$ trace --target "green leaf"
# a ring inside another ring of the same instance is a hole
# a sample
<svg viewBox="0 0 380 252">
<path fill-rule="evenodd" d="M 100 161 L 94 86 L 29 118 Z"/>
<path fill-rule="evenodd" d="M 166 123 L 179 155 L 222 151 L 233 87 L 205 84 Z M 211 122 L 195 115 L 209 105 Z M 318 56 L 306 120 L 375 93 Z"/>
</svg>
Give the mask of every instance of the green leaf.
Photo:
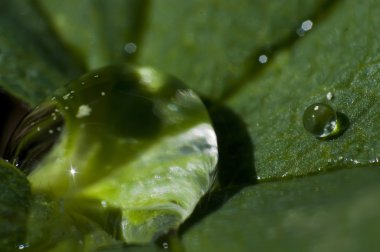
<svg viewBox="0 0 380 252">
<path fill-rule="evenodd" d="M 35 9 L 31 6 L 30 1 L 17 0 L 13 1 L 7 1 L 0 2 L 0 33 L 1 37 L 0 42 L 0 87 L 13 94 L 28 103 L 35 104 L 43 99 L 53 91 L 64 84 L 71 78 L 81 72 L 78 66 L 66 52 L 60 42 L 56 40 L 48 26 Z"/>
<path fill-rule="evenodd" d="M 301 21 L 311 15 L 324 2 L 311 0 L 305 1 L 293 0 L 285 2 L 278 0 L 269 2 L 264 0 L 250 1 L 238 1 L 218 0 L 204 1 L 200 0 L 190 1 L 153 1 L 146 32 L 144 36 L 141 54 L 137 62 L 144 64 L 154 65 L 185 80 L 188 85 L 200 93 L 217 98 L 248 70 L 257 62 L 257 56 L 271 49 L 272 44 L 278 41 L 286 41 L 288 36 L 292 35 Z"/>
<path fill-rule="evenodd" d="M 183 242 L 187 252 L 198 251 L 335 251 L 377 251 L 380 244 L 378 237 L 380 230 L 380 204 L 379 200 L 380 196 L 380 170 L 372 168 L 344 170 L 316 176 L 279 182 L 264 183 L 246 188 L 232 198 L 219 210 L 207 217 L 200 223 L 191 228 L 183 237 Z"/>
<path fill-rule="evenodd" d="M 10 164 L 0 159 L 0 227 L 1 225 L 0 234 L 0 248 L 4 251 L 13 251 L 25 241 L 27 216 L 28 214 L 30 199 L 30 191 L 29 184 L 24 174 L 23 174 Z"/>
<path fill-rule="evenodd" d="M 226 0 L 194 1 L 139 1 L 82 1 L 73 8 L 71 2 L 41 0 L 37 1 L 5 1 L 1 2 L 0 30 L 5 39 L 0 40 L 1 55 L 8 56 L 1 62 L 0 86 L 33 104 L 67 81 L 73 72 L 116 62 L 133 62 L 155 66 L 182 79 L 186 84 L 204 96 L 217 131 L 221 157 L 219 176 L 222 186 L 233 184 L 242 186 L 256 178 L 264 182 L 275 180 L 280 182 L 264 183 L 246 188 L 215 213 L 193 225 L 182 237 L 188 250 L 218 250 L 222 251 L 267 250 L 291 251 L 298 250 L 333 251 L 367 250 L 377 245 L 375 236 L 379 229 L 377 172 L 368 165 L 379 166 L 378 124 L 380 120 L 379 109 L 379 56 L 380 49 L 378 28 L 380 5 L 376 0 L 361 2 L 352 0 L 318 1 L 268 1 L 260 0 L 231 2 Z M 347 116 L 351 125 L 340 137 L 327 141 L 322 141 L 309 134 L 302 126 L 302 116 L 305 109 L 315 102 L 329 103 L 333 108 Z M 130 55 L 121 52 L 127 43 L 134 43 L 138 50 Z M 311 31 L 299 31 L 301 23 L 310 19 L 313 24 Z M 33 79 L 25 73 L 29 68 L 43 74 Z M 349 170 L 323 175 L 324 171 L 352 168 L 359 170 Z M 262 54 L 269 58 L 262 65 L 258 60 Z M 278 181 L 301 175 L 300 180 Z M 325 97 L 329 91 L 335 96 L 331 101 Z M 72 63 L 72 57 L 80 61 L 79 67 Z M 43 17 L 51 26 L 38 21 Z M 26 18 L 19 15 L 20 11 L 27 14 Z M 318 173 L 322 176 L 306 177 Z"/>
<path fill-rule="evenodd" d="M 379 1 L 368 1 L 363 5 L 355 1 L 343 1 L 337 3 L 334 9 L 320 20 L 315 21 L 313 29 L 296 43 L 277 55 L 263 72 L 246 83 L 242 88 L 231 95 L 226 103 L 245 120 L 252 140 L 255 146 L 255 169 L 260 179 L 272 179 L 287 176 L 296 176 L 319 172 L 324 170 L 369 164 L 378 161 L 380 144 L 377 140 L 379 134 L 378 125 L 380 121 L 379 84 L 380 78 L 378 66 L 380 46 L 377 42 L 380 38 L 376 25 L 380 20 L 380 16 L 376 14 L 380 9 Z M 322 141 L 315 138 L 304 129 L 302 123 L 303 112 L 309 105 L 320 101 L 330 103 L 336 110 L 346 115 L 350 122 L 350 127 L 342 136 L 330 141 Z M 335 95 L 332 101 L 327 101 L 326 96 L 329 91 Z"/>
<path fill-rule="evenodd" d="M 140 29 L 144 24 L 145 10 L 147 7 L 147 1 L 143 0 L 112 0 L 108 1 L 94 0 L 69 1 L 51 0 L 38 0 L 40 7 L 46 14 L 59 36 L 79 58 L 83 60 L 87 70 L 102 67 L 111 64 L 119 63 L 126 60 L 131 61 L 135 55 L 136 44 L 140 42 Z M 128 49 L 128 43 L 132 48 Z"/>
</svg>

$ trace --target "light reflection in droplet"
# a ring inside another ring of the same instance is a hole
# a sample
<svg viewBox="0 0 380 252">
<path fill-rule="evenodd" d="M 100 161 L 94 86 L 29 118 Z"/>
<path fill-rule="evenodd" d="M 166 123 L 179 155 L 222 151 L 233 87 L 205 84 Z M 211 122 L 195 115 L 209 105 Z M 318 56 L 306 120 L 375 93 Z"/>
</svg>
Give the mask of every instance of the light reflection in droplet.
<svg viewBox="0 0 380 252">
<path fill-rule="evenodd" d="M 80 105 L 78 108 L 77 115 L 76 113 L 76 118 L 81 118 L 86 117 L 90 115 L 92 110 L 88 105 Z"/>
<path fill-rule="evenodd" d="M 101 204 L 103 208 L 106 208 L 107 206 L 107 202 L 103 200 L 102 202 L 101 200 Z"/>
<path fill-rule="evenodd" d="M 328 92 L 326 95 L 326 99 L 330 101 L 334 98 L 334 96 L 332 92 Z"/>
<path fill-rule="evenodd" d="M 29 247 L 29 244 L 27 243 L 23 244 L 18 245 L 18 249 L 21 250 L 25 249 Z"/>
</svg>

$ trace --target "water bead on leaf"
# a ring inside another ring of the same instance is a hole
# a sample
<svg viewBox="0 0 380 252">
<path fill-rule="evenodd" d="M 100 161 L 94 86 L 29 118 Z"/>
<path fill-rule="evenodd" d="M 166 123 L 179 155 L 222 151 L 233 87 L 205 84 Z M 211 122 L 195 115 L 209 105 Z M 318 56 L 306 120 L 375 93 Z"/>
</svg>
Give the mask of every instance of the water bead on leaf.
<svg viewBox="0 0 380 252">
<path fill-rule="evenodd" d="M 330 106 L 326 104 L 322 103 L 315 103 L 308 107 L 305 111 L 303 117 L 303 124 L 306 130 L 318 137 L 324 138 L 332 134 L 337 126 L 337 115 L 335 110 Z"/>
<path fill-rule="evenodd" d="M 21 169 L 29 173 L 32 189 L 64 200 L 67 208 L 85 214 L 91 209 L 91 219 L 97 212 L 97 219 L 102 219 L 101 215 L 110 211 L 119 213 L 121 217 L 119 222 L 101 223 L 106 231 L 118 229 L 121 236 L 126 242 L 139 243 L 149 242 L 153 237 L 176 228 L 190 215 L 200 198 L 209 190 L 213 183 L 218 155 L 216 137 L 206 110 L 198 96 L 175 78 L 146 67 L 111 66 L 89 73 L 70 83 L 56 94 L 54 99 L 49 99 L 29 114 L 15 131 L 7 152 L 10 160 L 17 160 L 21 165 Z"/>
</svg>

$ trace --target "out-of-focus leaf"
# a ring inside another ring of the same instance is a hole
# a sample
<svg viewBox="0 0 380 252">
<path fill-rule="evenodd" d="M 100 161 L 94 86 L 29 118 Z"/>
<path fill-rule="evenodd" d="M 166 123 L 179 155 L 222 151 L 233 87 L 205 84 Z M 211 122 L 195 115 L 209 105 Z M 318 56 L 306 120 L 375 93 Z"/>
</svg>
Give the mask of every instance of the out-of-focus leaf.
<svg viewBox="0 0 380 252">
<path fill-rule="evenodd" d="M 79 1 L 75 0 L 64 1 L 56 0 L 37 0 L 40 4 L 40 8 L 44 11 L 61 39 L 69 46 L 73 53 L 83 60 L 87 70 L 105 66 L 105 65 L 119 63 L 128 60 L 132 60 L 136 50 L 136 44 L 140 42 L 141 30 L 144 25 L 145 11 L 148 6 L 148 1 L 144 0 L 83 0 Z"/>
<path fill-rule="evenodd" d="M 295 33 L 296 29 L 304 19 L 309 18 L 325 1 L 301 1 L 297 0 L 285 1 L 277 0 L 268 2 L 264 0 L 244 1 L 213 0 L 209 1 L 198 0 L 192 1 L 171 1 L 153 1 L 140 56 L 138 60 L 139 63 L 153 65 L 177 76 L 183 80 L 191 87 L 202 94 L 216 98 L 220 96 L 222 92 L 234 85 L 238 79 L 258 63 L 258 57 L 263 53 L 270 51 L 274 43 L 287 43 L 288 37 Z"/>
<path fill-rule="evenodd" d="M 338 252 L 361 251 L 377 251 L 380 244 L 378 237 L 380 230 L 380 214 L 378 210 L 380 206 L 380 183 L 379 185 L 380 171 L 377 167 L 339 171 L 327 174 L 280 182 L 260 184 L 246 188 L 232 198 L 219 210 L 209 216 L 202 222 L 192 228 L 183 237 L 184 244 L 187 252 L 198 251 L 304 251 L 334 251 Z"/>
<path fill-rule="evenodd" d="M 14 0 L 3 0 L 0 4 L 0 87 L 29 103 L 35 104 L 49 94 L 58 87 L 61 86 L 74 76 L 76 76 L 80 71 L 76 64 L 63 48 L 59 41 L 55 40 L 50 31 L 49 27 L 30 5 L 30 1 Z"/>
</svg>

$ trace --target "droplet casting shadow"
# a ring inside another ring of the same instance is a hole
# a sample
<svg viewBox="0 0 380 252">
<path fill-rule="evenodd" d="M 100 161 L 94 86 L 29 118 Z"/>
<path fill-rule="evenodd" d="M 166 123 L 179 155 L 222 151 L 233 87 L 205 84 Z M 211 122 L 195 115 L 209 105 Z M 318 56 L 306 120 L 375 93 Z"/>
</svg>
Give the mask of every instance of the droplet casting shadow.
<svg viewBox="0 0 380 252">
<path fill-rule="evenodd" d="M 211 213 L 215 211 L 219 208 L 230 198 L 243 188 L 249 185 L 255 184 L 257 179 L 256 173 L 254 167 L 254 147 L 245 124 L 241 118 L 230 109 L 224 106 L 218 105 L 208 100 L 203 98 L 203 100 L 208 110 L 212 123 L 217 135 L 219 156 L 217 179 L 219 183 L 214 190 L 212 190 L 201 199 L 193 213 L 182 225 L 179 230 L 179 235 L 184 234 L 188 229 Z"/>
</svg>

